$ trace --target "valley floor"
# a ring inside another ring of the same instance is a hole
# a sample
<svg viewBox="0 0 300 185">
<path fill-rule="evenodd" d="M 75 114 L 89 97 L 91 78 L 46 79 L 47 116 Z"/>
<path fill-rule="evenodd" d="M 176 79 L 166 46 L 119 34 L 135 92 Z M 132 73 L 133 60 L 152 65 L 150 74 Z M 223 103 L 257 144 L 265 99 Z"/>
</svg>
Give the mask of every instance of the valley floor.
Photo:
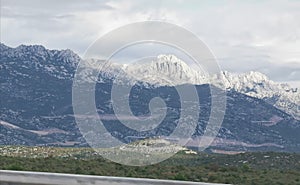
<svg viewBox="0 0 300 185">
<path fill-rule="evenodd" d="M 134 167 L 126 166 L 111 162 L 104 159 L 89 148 L 64 148 L 42 147 L 3 146 L 0 146 L 0 169 L 5 170 L 10 170 L 52 172 L 78 174 L 83 174 L 107 176 L 136 177 L 159 179 L 167 179 L 195 181 L 224 183 L 241 184 L 245 185 L 250 184 L 292 184 L 290 185 L 300 184 L 300 154 L 264 152 L 235 154 L 236 155 L 214 154 L 203 153 L 193 154 L 187 154 L 184 152 L 180 152 L 171 158 L 159 164 L 141 167 Z"/>
</svg>

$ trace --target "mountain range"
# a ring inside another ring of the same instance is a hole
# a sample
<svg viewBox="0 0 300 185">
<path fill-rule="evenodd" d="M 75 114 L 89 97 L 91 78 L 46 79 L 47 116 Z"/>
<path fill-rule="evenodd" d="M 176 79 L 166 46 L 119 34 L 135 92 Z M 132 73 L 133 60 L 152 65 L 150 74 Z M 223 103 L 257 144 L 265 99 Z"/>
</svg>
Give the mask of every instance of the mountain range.
<svg viewBox="0 0 300 185">
<path fill-rule="evenodd" d="M 198 91 L 199 99 L 203 102 L 200 106 L 200 116 L 194 136 L 201 136 L 210 115 L 211 103 L 210 87 L 218 88 L 218 84 L 221 80 L 227 91 L 227 102 L 224 120 L 218 136 L 210 148 L 212 150 L 230 150 L 235 151 L 264 150 L 300 152 L 300 115 L 299 108 L 300 96 L 299 89 L 293 88 L 288 85 L 271 81 L 267 76 L 258 72 L 251 72 L 240 74 L 223 71 L 219 76 L 209 76 L 204 72 L 195 70 L 174 55 L 160 55 L 155 59 L 144 63 L 122 64 L 112 63 L 109 68 L 101 71 L 98 77 L 94 77 L 96 63 L 105 66 L 105 61 L 94 59 L 84 60 L 70 50 L 49 50 L 40 45 L 27 46 L 23 45 L 13 48 L 0 44 L 0 96 L 1 100 L 0 109 L 0 144 L 11 145 L 49 145 L 86 146 L 87 144 L 76 125 L 72 105 L 72 83 L 79 62 L 84 62 L 88 69 L 79 74 L 82 80 L 88 82 L 97 82 L 96 89 L 96 105 L 99 115 L 105 116 L 113 114 L 113 110 L 109 104 L 112 81 L 121 86 L 132 86 L 131 107 L 133 114 L 137 116 L 147 116 L 149 112 L 148 102 L 154 97 L 160 96 L 167 104 L 167 113 L 165 118 L 159 126 L 147 132 L 138 132 L 123 125 L 116 119 L 104 119 L 105 127 L 111 132 L 113 136 L 125 142 L 132 142 L 132 136 L 143 137 L 168 136 L 173 130 L 180 115 L 180 103 L 174 87 L 194 85 Z M 197 147 L 192 142 L 188 147 Z"/>
<path fill-rule="evenodd" d="M 150 61 L 138 63 L 124 64 L 113 63 L 108 66 L 103 60 L 94 60 L 92 59 L 85 62 L 88 67 L 92 68 L 95 66 L 102 68 L 104 73 L 109 73 L 109 77 L 114 77 L 116 82 L 131 85 L 138 81 L 147 83 L 156 86 L 173 86 L 185 84 L 192 84 L 196 85 L 211 84 L 221 88 L 225 88 L 228 90 L 233 90 L 249 96 L 261 99 L 290 114 L 297 119 L 300 119 L 300 89 L 293 87 L 286 83 L 278 83 L 271 80 L 265 75 L 259 72 L 251 71 L 241 74 L 235 73 L 231 73 L 227 71 L 222 71 L 220 75 L 216 75 L 210 76 L 206 73 L 202 71 L 197 71 L 190 67 L 185 62 L 173 55 L 160 55 L 155 59 Z M 85 74 L 84 79 L 90 79 L 92 78 L 87 78 L 93 74 Z M 104 67 L 98 64 L 102 63 Z"/>
</svg>

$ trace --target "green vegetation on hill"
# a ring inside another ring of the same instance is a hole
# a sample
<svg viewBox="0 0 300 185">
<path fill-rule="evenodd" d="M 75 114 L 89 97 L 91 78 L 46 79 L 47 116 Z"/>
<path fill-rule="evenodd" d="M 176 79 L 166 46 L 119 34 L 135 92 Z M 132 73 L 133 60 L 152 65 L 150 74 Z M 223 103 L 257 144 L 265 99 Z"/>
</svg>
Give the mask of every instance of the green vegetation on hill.
<svg viewBox="0 0 300 185">
<path fill-rule="evenodd" d="M 300 185 L 300 154 L 263 152 L 264 153 L 247 153 L 232 155 L 214 154 L 200 153 L 196 155 L 180 152 L 171 158 L 159 164 L 141 167 L 134 167 L 126 166 L 111 162 L 95 154 L 94 150 L 87 148 L 59 148 L 37 147 L 11 147 L 5 146 L 0 148 L 0 169 L 52 172 L 97 175 L 112 176 L 135 177 L 162 179 L 169 179 L 208 182 L 216 182 L 248 185 L 263 184 L 269 184 Z"/>
</svg>

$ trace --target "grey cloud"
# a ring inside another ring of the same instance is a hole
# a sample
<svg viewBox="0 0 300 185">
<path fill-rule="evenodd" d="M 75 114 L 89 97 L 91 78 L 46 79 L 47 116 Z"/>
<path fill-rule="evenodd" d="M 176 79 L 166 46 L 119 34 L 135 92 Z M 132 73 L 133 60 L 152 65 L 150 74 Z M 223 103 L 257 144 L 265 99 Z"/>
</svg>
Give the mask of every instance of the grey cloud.
<svg viewBox="0 0 300 185">
<path fill-rule="evenodd" d="M 64 19 L 69 19 L 80 13 L 95 11 L 112 10 L 113 8 L 105 3 L 107 1 L 99 1 L 93 0 L 89 1 L 81 0 L 25 0 L 1 0 L 1 19 L 6 18 L 15 19 L 34 22 L 34 21 L 38 21 L 41 23 L 44 21 Z"/>
<path fill-rule="evenodd" d="M 271 63 L 269 67 L 264 69 L 270 78 L 276 81 L 295 81 L 300 80 L 300 67 L 296 68 L 290 67 L 292 66 L 284 65 L 285 66 L 279 65 L 273 65 Z"/>
<path fill-rule="evenodd" d="M 104 1 L 91 0 L 87 1 L 83 0 L 42 0 L 44 1 L 38 0 L 2 0 L 1 2 L 2 8 L 18 11 L 18 13 L 30 14 L 35 13 L 50 13 L 55 14 L 58 12 L 62 13 L 63 12 L 74 12 L 89 11 L 93 11 L 107 9 L 113 9 L 113 8 L 105 3 L 109 1 L 103 0 Z"/>
</svg>

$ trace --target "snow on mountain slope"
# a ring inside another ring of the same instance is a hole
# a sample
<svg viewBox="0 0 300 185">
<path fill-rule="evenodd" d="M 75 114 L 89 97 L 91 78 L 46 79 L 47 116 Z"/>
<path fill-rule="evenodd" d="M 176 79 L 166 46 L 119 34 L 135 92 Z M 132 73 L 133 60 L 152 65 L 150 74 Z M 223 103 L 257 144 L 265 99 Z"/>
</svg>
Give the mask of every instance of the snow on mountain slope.
<svg viewBox="0 0 300 185">
<path fill-rule="evenodd" d="M 137 81 L 144 82 L 157 86 L 163 86 L 165 85 L 170 86 L 184 84 L 197 84 L 197 85 L 210 83 L 218 87 L 220 83 L 225 86 L 227 90 L 234 90 L 247 95 L 261 99 L 263 99 L 269 103 L 289 113 L 299 120 L 300 118 L 300 114 L 299 110 L 300 102 L 300 94 L 299 89 L 290 87 L 288 84 L 278 83 L 271 80 L 265 75 L 259 72 L 250 71 L 250 72 L 240 74 L 236 73 L 232 73 L 225 71 L 221 72 L 221 74 L 209 77 L 207 73 L 194 70 L 181 60 L 173 55 L 159 55 L 156 59 L 145 62 L 126 64 L 109 63 L 108 67 L 103 67 L 102 73 L 107 74 L 104 76 L 114 77 L 117 83 L 133 84 Z M 95 63 L 100 61 L 92 60 L 89 64 L 90 68 Z M 105 64 L 103 60 L 101 64 Z"/>
<path fill-rule="evenodd" d="M 196 71 L 191 68 L 184 62 L 179 59 L 173 55 L 159 55 L 156 60 L 153 60 L 147 63 L 136 63 L 124 66 L 124 70 L 133 77 L 140 81 L 146 82 L 151 84 L 160 85 L 175 85 L 191 83 L 192 84 L 203 84 L 208 83 L 208 79 L 207 74 Z"/>
<path fill-rule="evenodd" d="M 267 78 L 268 77 L 261 73 L 251 71 L 251 72 L 240 74 L 236 74 L 227 72 L 223 72 L 224 76 L 225 85 L 227 89 L 232 89 L 241 93 L 246 94 L 250 96 L 258 98 L 263 99 L 269 103 L 274 105 L 279 108 L 294 116 L 295 118 L 300 119 L 300 114 L 299 110 L 300 102 L 300 94 L 299 89 L 290 87 L 288 84 L 281 83 L 277 83 Z"/>
</svg>

